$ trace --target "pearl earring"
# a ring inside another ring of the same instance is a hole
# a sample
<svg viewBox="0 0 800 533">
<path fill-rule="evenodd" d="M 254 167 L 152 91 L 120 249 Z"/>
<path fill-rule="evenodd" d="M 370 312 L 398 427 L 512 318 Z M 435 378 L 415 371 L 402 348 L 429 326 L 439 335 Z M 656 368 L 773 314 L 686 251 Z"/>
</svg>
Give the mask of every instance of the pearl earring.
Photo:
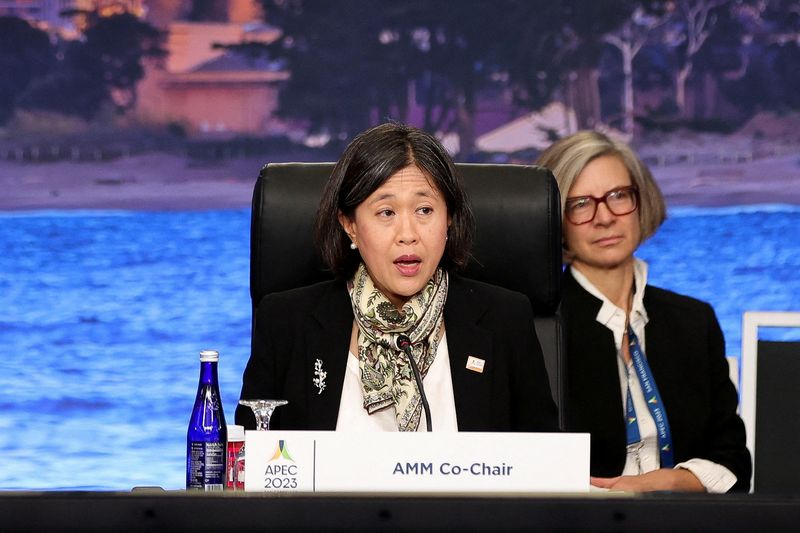
<svg viewBox="0 0 800 533">
<path fill-rule="evenodd" d="M 350 245 L 350 249 L 352 250 L 356 250 L 357 248 L 357 244 L 355 242 L 351 242 Z"/>
</svg>

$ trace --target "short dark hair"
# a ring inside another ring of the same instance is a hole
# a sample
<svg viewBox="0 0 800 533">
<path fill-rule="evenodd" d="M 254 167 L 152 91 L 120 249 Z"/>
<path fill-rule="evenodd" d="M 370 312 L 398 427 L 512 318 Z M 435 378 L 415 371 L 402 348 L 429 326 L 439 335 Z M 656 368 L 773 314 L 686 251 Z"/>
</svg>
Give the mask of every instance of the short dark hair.
<svg viewBox="0 0 800 533">
<path fill-rule="evenodd" d="M 360 133 L 349 144 L 336 164 L 325 186 L 317 213 L 315 227 L 316 244 L 323 260 L 339 280 L 351 278 L 361 260 L 359 253 L 350 249 L 350 241 L 339 221 L 339 212 L 352 220 L 357 207 L 394 174 L 410 165 L 415 165 L 431 180 L 431 184 L 443 195 L 451 222 L 446 247 L 440 265 L 447 270 L 465 268 L 470 256 L 474 224 L 472 212 L 465 191 L 457 175 L 453 161 L 439 141 L 433 136 L 417 128 L 397 123 L 385 123 Z"/>
</svg>

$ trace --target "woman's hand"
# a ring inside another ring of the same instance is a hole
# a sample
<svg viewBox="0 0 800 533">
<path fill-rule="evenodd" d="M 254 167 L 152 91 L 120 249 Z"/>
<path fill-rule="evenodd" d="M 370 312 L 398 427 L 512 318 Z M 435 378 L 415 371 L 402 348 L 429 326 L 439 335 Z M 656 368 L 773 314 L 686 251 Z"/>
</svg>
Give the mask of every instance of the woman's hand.
<svg viewBox="0 0 800 533">
<path fill-rule="evenodd" d="M 697 477 L 688 470 L 682 468 L 674 469 L 664 468 L 635 476 L 620 476 L 611 478 L 591 477 L 590 481 L 593 486 L 616 491 L 644 492 L 657 491 L 690 492 L 705 492 L 705 489 Z"/>
</svg>

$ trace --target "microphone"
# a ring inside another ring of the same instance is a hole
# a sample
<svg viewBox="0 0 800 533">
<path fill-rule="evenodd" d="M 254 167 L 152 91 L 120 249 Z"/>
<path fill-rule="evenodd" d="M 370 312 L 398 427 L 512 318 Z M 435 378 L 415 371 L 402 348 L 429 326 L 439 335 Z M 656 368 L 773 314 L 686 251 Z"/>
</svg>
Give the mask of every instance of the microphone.
<svg viewBox="0 0 800 533">
<path fill-rule="evenodd" d="M 405 353 L 411 365 L 418 391 L 420 395 L 423 408 L 425 413 L 426 426 L 428 432 L 432 431 L 432 427 L 430 410 L 422 383 L 422 379 L 417 365 L 412 354 L 411 349 L 412 344 L 410 338 L 405 335 L 398 335 L 396 339 L 396 345 L 397 349 Z"/>
</svg>

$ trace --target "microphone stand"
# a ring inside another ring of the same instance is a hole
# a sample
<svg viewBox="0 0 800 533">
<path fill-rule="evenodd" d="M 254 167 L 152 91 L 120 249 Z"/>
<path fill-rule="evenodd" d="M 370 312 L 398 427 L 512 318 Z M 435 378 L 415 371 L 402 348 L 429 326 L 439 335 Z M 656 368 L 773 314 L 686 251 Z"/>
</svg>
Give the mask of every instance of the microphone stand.
<svg viewBox="0 0 800 533">
<path fill-rule="evenodd" d="M 418 391 L 420 393 L 422 405 L 424 410 L 427 430 L 428 432 L 432 432 L 432 425 L 429 405 L 422 383 L 422 379 L 416 362 L 411 351 L 411 346 L 412 344 L 409 337 L 405 335 L 399 335 L 396 340 L 397 348 L 405 353 L 410 362 Z"/>
</svg>

